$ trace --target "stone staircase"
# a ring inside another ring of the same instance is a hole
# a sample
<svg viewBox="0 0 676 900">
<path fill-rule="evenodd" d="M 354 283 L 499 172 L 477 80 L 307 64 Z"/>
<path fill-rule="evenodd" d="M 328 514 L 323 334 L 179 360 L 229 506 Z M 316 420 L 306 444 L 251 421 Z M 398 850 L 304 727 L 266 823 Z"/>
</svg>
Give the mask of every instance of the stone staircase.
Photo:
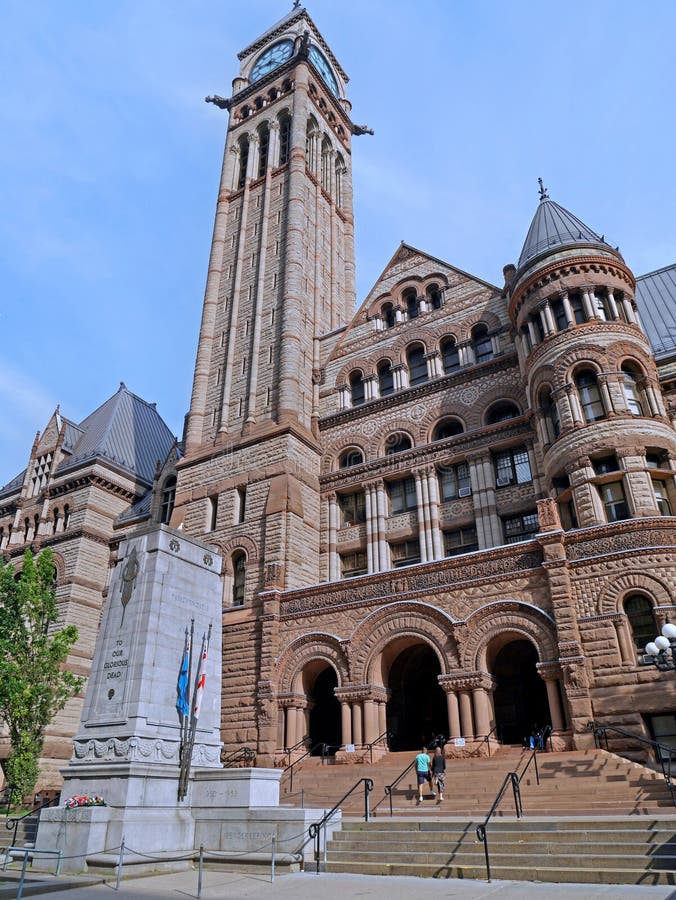
<svg viewBox="0 0 676 900">
<path fill-rule="evenodd" d="M 603 750 L 588 750 L 538 754 L 540 785 L 536 783 L 535 771 L 531 765 L 521 784 L 522 802 L 525 816 L 671 815 L 676 812 L 662 774 Z M 501 747 L 491 758 L 447 760 L 446 791 L 443 803 L 438 805 L 425 789 L 425 802 L 419 808 L 415 803 L 417 792 L 415 772 L 411 770 L 393 792 L 393 814 L 422 820 L 432 817 L 458 817 L 479 822 L 488 812 L 507 772 L 523 766 L 529 753 Z M 375 782 L 369 805 L 376 818 L 389 817 L 389 801 L 384 792 L 385 785 L 391 784 L 412 759 L 412 753 L 388 753 L 375 764 L 333 765 L 310 759 L 294 775 L 293 793 L 289 789 L 289 773 L 282 778 L 281 799 L 282 804 L 330 808 L 360 777 L 370 777 Z M 363 815 L 363 792 L 351 796 L 342 806 L 344 815 Z M 497 811 L 497 816 L 513 816 L 515 812 L 510 790 Z"/>
<path fill-rule="evenodd" d="M 627 884 L 676 884 L 676 818 L 634 817 L 611 818 L 493 820 L 488 829 L 492 879 L 570 883 Z M 323 867 L 327 872 L 450 878 L 486 878 L 484 847 L 476 838 L 474 824 L 435 820 L 421 821 L 388 818 L 368 822 L 346 821 L 327 846 L 327 860 Z"/>
</svg>

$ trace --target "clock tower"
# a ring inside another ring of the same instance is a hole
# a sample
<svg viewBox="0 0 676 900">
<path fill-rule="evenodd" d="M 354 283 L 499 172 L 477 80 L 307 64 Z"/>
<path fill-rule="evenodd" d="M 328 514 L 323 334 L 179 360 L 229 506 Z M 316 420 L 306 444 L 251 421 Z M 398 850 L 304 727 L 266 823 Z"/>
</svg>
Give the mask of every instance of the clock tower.
<svg viewBox="0 0 676 900">
<path fill-rule="evenodd" d="M 350 105 L 344 94 L 348 78 L 305 9 L 298 6 L 239 54 L 240 72 L 233 82 L 232 96 L 206 98 L 229 115 L 185 445 L 185 456 L 179 467 L 174 524 L 220 547 L 225 559 L 224 607 L 236 605 L 251 613 L 254 597 L 264 587 L 296 587 L 319 582 L 319 336 L 345 325 L 353 316 L 355 304 Z"/>
</svg>

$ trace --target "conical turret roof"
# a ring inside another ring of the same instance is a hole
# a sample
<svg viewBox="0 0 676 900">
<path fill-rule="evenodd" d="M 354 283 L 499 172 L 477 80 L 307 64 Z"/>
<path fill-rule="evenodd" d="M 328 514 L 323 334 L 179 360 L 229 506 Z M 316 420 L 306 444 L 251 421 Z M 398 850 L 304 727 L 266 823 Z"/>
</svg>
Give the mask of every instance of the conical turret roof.
<svg viewBox="0 0 676 900">
<path fill-rule="evenodd" d="M 594 243 L 605 245 L 605 240 L 570 212 L 549 198 L 543 188 L 541 199 L 528 231 L 518 262 L 519 269 L 542 253 L 564 245 Z"/>
</svg>

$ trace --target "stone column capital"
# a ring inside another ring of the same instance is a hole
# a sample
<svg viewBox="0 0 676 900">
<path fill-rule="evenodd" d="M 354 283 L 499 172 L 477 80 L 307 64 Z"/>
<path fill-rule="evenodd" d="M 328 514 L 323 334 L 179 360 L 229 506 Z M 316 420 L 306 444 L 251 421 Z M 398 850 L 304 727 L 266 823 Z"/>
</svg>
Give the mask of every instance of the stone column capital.
<svg viewBox="0 0 676 900">
<path fill-rule="evenodd" d="M 559 680 L 562 675 L 562 670 L 560 664 L 556 661 L 549 661 L 545 662 L 540 662 L 536 663 L 536 669 L 541 678 L 545 681 L 554 680 Z"/>
<path fill-rule="evenodd" d="M 454 693 L 469 691 L 479 688 L 490 691 L 494 690 L 495 686 L 495 680 L 489 673 L 476 671 L 477 672 L 465 672 L 456 674 L 444 675 L 438 676 L 438 681 L 443 690 L 447 693 L 453 692 Z"/>
</svg>

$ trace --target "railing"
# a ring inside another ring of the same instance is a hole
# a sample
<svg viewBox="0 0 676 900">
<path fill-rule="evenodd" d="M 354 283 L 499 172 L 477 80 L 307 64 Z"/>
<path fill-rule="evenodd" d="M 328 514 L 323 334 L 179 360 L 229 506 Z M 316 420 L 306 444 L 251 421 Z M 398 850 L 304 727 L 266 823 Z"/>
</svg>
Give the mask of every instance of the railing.
<svg viewBox="0 0 676 900">
<path fill-rule="evenodd" d="M 593 731 L 596 747 L 602 750 L 601 741 L 605 742 L 605 749 L 608 750 L 608 731 L 650 747 L 653 751 L 661 767 L 663 775 L 673 803 L 676 808 L 676 791 L 672 775 L 672 762 L 676 756 L 676 748 L 663 744 L 635 734 L 620 727 L 608 725 L 599 725 L 593 721 L 588 723 L 589 730 Z"/>
<path fill-rule="evenodd" d="M 294 751 L 302 747 L 306 747 L 308 743 L 309 739 L 309 735 L 306 734 L 297 742 L 292 746 L 288 748 L 285 748 L 284 752 L 287 756 L 287 768 L 291 763 L 291 756 Z"/>
<path fill-rule="evenodd" d="M 324 742 L 320 742 L 307 749 L 305 753 L 284 769 L 284 774 L 289 771 L 290 775 L 289 792 L 293 792 L 293 782 L 294 768 L 301 762 L 309 756 L 313 754 L 316 750 L 321 748 L 321 752 L 322 764 L 323 764 L 331 746 Z"/>
<path fill-rule="evenodd" d="M 37 832 L 37 827 L 42 809 L 58 804 L 60 795 L 47 799 L 41 802 L 28 811 L 19 816 L 12 817 L 8 815 L 5 822 L 5 826 L 11 833 L 11 844 L 16 846 L 17 840 L 17 834 L 20 823 L 25 822 L 32 816 L 36 817 L 35 828 L 35 835 Z"/>
<path fill-rule="evenodd" d="M 350 795 L 354 793 L 362 783 L 364 786 L 364 819 L 367 823 L 370 817 L 369 806 L 369 795 L 373 789 L 374 784 L 372 779 L 364 777 L 358 780 L 338 802 L 318 822 L 311 824 L 308 831 L 309 837 L 315 841 L 315 852 L 316 870 L 319 874 L 320 865 L 321 843 L 320 837 L 322 828 L 324 829 L 324 862 L 326 862 L 326 826 L 331 819 L 342 804 Z"/>
<path fill-rule="evenodd" d="M 370 762 L 373 766 L 373 747 L 382 742 L 387 746 L 388 741 L 393 737 L 392 733 L 386 730 L 373 741 L 367 744 L 365 749 L 370 753 Z"/>
<path fill-rule="evenodd" d="M 534 767 L 538 786 L 540 782 L 537 760 L 537 754 L 543 751 L 551 734 L 552 728 L 548 726 L 540 731 L 541 746 L 535 746 L 519 774 L 518 770 L 507 773 L 489 812 L 483 822 L 476 826 L 476 834 L 479 841 L 483 843 L 487 876 L 487 882 L 491 881 L 490 857 L 487 831 L 487 827 L 509 786 L 511 785 L 517 820 L 523 816 L 523 809 L 520 785 L 532 763 Z"/>
<path fill-rule="evenodd" d="M 249 747 L 243 746 L 221 757 L 221 762 L 224 768 L 232 767 L 238 763 L 242 762 L 247 763 L 254 763 L 256 756 L 256 751 Z"/>
<path fill-rule="evenodd" d="M 389 797 L 390 816 L 393 816 L 393 808 L 392 793 L 394 789 L 405 776 L 416 764 L 415 758 L 400 774 L 395 780 L 394 782 L 384 788 L 385 795 Z"/>
<path fill-rule="evenodd" d="M 488 747 L 488 756 L 491 757 L 491 749 L 490 738 L 495 734 L 499 743 L 501 740 L 500 733 L 501 729 L 500 725 L 496 724 L 490 731 L 489 733 L 484 736 L 478 746 L 477 751 L 477 755 L 481 755 L 481 748 L 485 742 Z"/>
</svg>

